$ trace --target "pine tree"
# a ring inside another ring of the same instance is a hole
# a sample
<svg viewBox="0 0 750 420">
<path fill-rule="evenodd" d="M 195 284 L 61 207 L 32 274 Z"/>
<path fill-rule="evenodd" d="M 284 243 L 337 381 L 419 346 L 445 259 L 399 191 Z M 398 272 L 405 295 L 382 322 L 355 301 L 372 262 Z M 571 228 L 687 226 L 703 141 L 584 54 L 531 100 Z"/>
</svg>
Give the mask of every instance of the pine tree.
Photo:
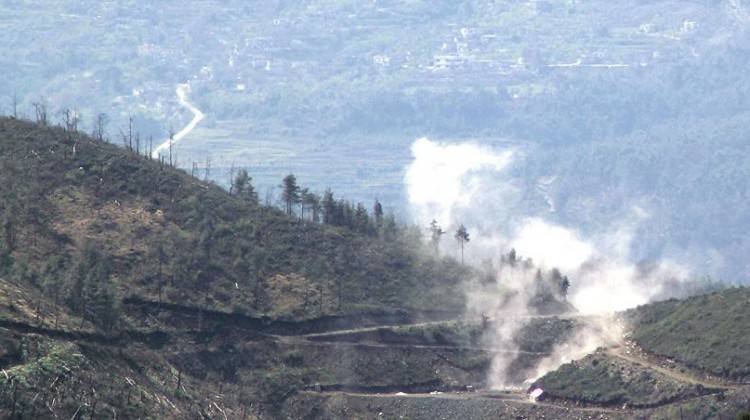
<svg viewBox="0 0 750 420">
<path fill-rule="evenodd" d="M 110 261 L 93 242 L 87 242 L 83 247 L 79 255 L 75 259 L 68 277 L 68 292 L 67 301 L 73 312 L 81 317 L 81 327 L 84 320 L 89 320 L 96 326 L 109 332 L 115 326 L 119 317 L 119 309 L 110 277 L 111 273 Z"/>
<path fill-rule="evenodd" d="M 344 200 L 340 200 L 338 204 L 338 209 L 337 214 L 340 221 L 340 225 L 352 228 L 353 224 L 354 216 L 354 211 L 352 207 L 348 202 Z"/>
<path fill-rule="evenodd" d="M 380 232 L 383 225 L 383 217 L 384 217 L 382 204 L 376 199 L 373 208 L 373 215 L 375 226 L 376 232 Z"/>
<path fill-rule="evenodd" d="M 164 244 L 164 238 L 159 237 L 157 240 L 156 246 L 152 252 L 151 259 L 155 260 L 157 264 L 157 270 L 156 277 L 157 289 L 158 301 L 161 302 L 162 298 L 163 288 L 165 283 L 164 278 L 164 271 L 165 267 L 168 262 L 168 256 L 165 249 Z"/>
<path fill-rule="evenodd" d="M 396 239 L 398 235 L 399 231 L 398 225 L 396 222 L 395 216 L 391 213 L 384 219 L 383 228 L 383 237 L 387 240 L 391 241 Z"/>
<path fill-rule="evenodd" d="M 297 184 L 296 178 L 293 174 L 289 174 L 283 179 L 281 187 L 283 188 L 282 195 L 282 199 L 285 203 L 287 215 L 291 216 L 293 213 L 293 206 L 300 202 L 300 188 Z"/>
<path fill-rule="evenodd" d="M 304 220 L 305 218 L 305 211 L 307 207 L 306 196 L 311 193 L 310 192 L 308 188 L 301 188 L 299 191 L 299 200 L 298 200 L 300 207 L 300 219 Z"/>
<path fill-rule="evenodd" d="M 370 223 L 369 216 L 365 207 L 362 203 L 358 203 L 354 211 L 353 218 L 353 224 L 352 228 L 356 231 L 367 234 L 370 233 L 371 228 Z"/>
<path fill-rule="evenodd" d="M 205 215 L 199 227 L 199 237 L 198 244 L 206 263 L 210 262 L 211 258 L 211 254 L 214 246 L 215 227 L 213 219 L 210 215 Z"/>
<path fill-rule="evenodd" d="M 455 238 L 459 243 L 461 251 L 461 263 L 464 264 L 464 250 L 465 244 L 469 242 L 470 238 L 469 234 L 465 226 L 462 223 L 457 230 L 455 234 Z"/>
<path fill-rule="evenodd" d="M 565 300 L 570 285 L 570 281 L 567 277 L 562 275 L 559 269 L 555 268 L 551 271 L 550 281 L 550 285 L 555 291 L 558 297 Z"/>
<path fill-rule="evenodd" d="M 320 197 L 316 194 L 311 192 L 306 188 L 301 191 L 301 198 L 302 218 L 304 219 L 305 208 L 309 210 L 309 217 L 311 221 L 317 222 L 319 218 L 320 208 Z"/>
<path fill-rule="evenodd" d="M 15 248 L 16 242 L 16 224 L 13 217 L 8 210 L 3 214 L 0 226 L 2 230 L 3 238 L 3 243 L 5 248 L 8 252 L 12 252 Z"/>
<path fill-rule="evenodd" d="M 319 195 L 313 193 L 309 198 L 309 203 L 311 207 L 312 213 L 312 221 L 318 223 L 320 222 L 321 206 L 321 200 Z"/>
<path fill-rule="evenodd" d="M 433 219 L 429 227 L 430 235 L 430 239 L 432 246 L 436 254 L 439 250 L 439 244 L 441 237 L 445 233 L 439 225 L 437 221 Z"/>
<path fill-rule="evenodd" d="M 560 282 L 559 287 L 560 287 L 559 292 L 563 300 L 567 300 L 568 291 L 570 287 L 571 284 L 567 276 L 563 276 L 563 277 Z"/>
<path fill-rule="evenodd" d="M 92 301 L 90 305 L 90 313 L 92 317 L 92 322 L 99 327 L 106 331 L 111 331 L 116 325 L 119 318 L 120 309 L 116 298 L 109 274 L 108 273 L 98 278 L 92 296 Z"/>
<path fill-rule="evenodd" d="M 258 205 L 258 196 L 252 184 L 252 178 L 245 169 L 241 169 L 233 181 L 232 186 L 232 194 L 253 205 Z"/>
<path fill-rule="evenodd" d="M 324 193 L 323 198 L 321 204 L 323 215 L 323 224 L 334 225 L 338 224 L 336 218 L 337 209 L 336 208 L 336 202 L 333 193 L 330 189 L 326 189 Z"/>
<path fill-rule="evenodd" d="M 513 248 L 512 248 L 508 255 L 508 261 L 511 266 L 511 267 L 515 267 L 517 262 L 517 254 L 515 249 Z"/>
<path fill-rule="evenodd" d="M 42 274 L 42 287 L 47 296 L 51 296 L 52 297 L 55 309 L 55 328 L 57 327 L 59 316 L 59 305 L 61 302 L 61 295 L 63 292 L 64 282 L 60 275 L 63 271 L 65 267 L 65 259 L 60 255 L 49 258 L 46 262 Z"/>
</svg>

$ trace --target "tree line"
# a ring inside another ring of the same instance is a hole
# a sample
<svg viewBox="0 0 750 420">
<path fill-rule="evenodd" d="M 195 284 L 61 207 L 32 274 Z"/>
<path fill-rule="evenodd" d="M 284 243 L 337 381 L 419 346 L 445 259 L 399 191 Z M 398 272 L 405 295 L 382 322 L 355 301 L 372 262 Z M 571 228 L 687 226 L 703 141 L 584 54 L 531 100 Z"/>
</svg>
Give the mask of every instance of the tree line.
<svg viewBox="0 0 750 420">
<path fill-rule="evenodd" d="M 393 237 L 398 229 L 398 225 L 393 214 L 385 215 L 382 204 L 377 198 L 369 211 L 362 202 L 355 204 L 347 200 L 335 198 L 333 191 L 329 188 L 325 190 L 322 196 L 299 185 L 295 174 L 289 174 L 284 177 L 280 186 L 282 190 L 281 195 L 282 209 L 288 217 L 298 217 L 302 220 L 333 226 L 344 227 L 358 233 L 370 236 Z M 246 169 L 241 169 L 231 176 L 229 190 L 231 194 L 238 197 L 252 205 L 259 205 L 258 195 L 252 183 L 252 178 Z M 465 262 L 465 247 L 470 241 L 470 234 L 464 224 L 460 224 L 454 233 L 454 237 L 459 247 L 461 264 Z M 441 228 L 437 221 L 433 219 L 428 228 L 429 234 L 429 240 L 436 254 L 438 254 L 440 239 L 446 232 Z"/>
<path fill-rule="evenodd" d="M 322 195 L 312 191 L 299 185 L 295 174 L 290 174 L 284 177 L 280 186 L 282 209 L 287 216 L 314 223 L 347 228 L 355 232 L 370 236 L 382 236 L 386 237 L 395 235 L 398 227 L 395 217 L 392 213 L 385 215 L 383 205 L 376 198 L 370 210 L 361 202 L 356 204 L 344 199 L 337 199 L 330 188 L 326 189 Z M 259 205 L 258 193 L 252 183 L 252 178 L 246 169 L 240 169 L 231 175 L 229 192 L 252 206 Z"/>
</svg>

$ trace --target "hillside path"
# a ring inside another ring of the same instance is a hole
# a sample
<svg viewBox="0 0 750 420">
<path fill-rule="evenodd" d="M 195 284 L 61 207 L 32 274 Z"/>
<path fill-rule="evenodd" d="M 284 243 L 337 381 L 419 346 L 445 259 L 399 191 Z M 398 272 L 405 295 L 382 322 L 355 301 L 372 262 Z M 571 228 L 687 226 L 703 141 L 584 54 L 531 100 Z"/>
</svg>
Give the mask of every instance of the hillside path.
<svg viewBox="0 0 750 420">
<path fill-rule="evenodd" d="M 743 387 L 741 385 L 728 383 L 728 382 L 712 380 L 680 370 L 667 368 L 643 356 L 640 351 L 636 350 L 635 345 L 626 345 L 610 348 L 606 351 L 608 355 L 630 362 L 655 371 L 679 382 L 688 383 L 694 385 L 700 385 L 709 388 L 738 389 Z"/>
<path fill-rule="evenodd" d="M 554 408 L 564 410 L 574 410 L 577 412 L 583 412 L 599 414 L 623 414 L 622 410 L 609 408 L 572 406 L 568 405 L 542 401 L 538 402 L 532 401 L 527 397 L 525 393 L 518 392 L 504 393 L 487 393 L 481 392 L 471 393 L 467 392 L 463 393 L 448 392 L 428 393 L 369 393 L 340 391 L 326 392 L 302 391 L 306 393 L 320 395 L 333 395 L 384 399 L 397 398 L 424 399 L 478 400 L 496 401 L 511 405 L 515 404 L 542 407 Z"/>
<path fill-rule="evenodd" d="M 190 133 L 200 122 L 205 116 L 201 111 L 187 100 L 187 95 L 190 90 L 190 85 L 186 83 L 178 85 L 176 92 L 179 101 L 181 105 L 189 110 L 193 113 L 193 118 L 184 128 L 158 146 L 152 153 L 152 158 L 157 159 L 158 160 L 163 153 L 168 150 L 170 146 L 175 144 Z"/>
</svg>

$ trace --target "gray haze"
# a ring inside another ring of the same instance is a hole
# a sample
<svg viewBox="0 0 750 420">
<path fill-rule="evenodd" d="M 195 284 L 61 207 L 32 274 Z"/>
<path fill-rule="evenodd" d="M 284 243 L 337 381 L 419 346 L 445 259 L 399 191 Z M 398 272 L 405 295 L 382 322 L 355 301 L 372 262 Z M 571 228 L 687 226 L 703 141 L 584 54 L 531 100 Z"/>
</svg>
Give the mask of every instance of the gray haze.
<svg viewBox="0 0 750 420">
<path fill-rule="evenodd" d="M 107 113 L 111 120 L 108 131 L 113 142 L 131 114 L 143 137 L 153 136 L 155 146 L 196 119 L 198 109 L 204 117 L 173 146 L 182 167 L 211 158 L 211 177 L 224 184 L 230 165 L 248 167 L 264 195 L 292 170 L 303 185 L 320 190 L 329 185 L 340 196 L 369 202 L 377 197 L 407 218 L 404 174 L 412 159 L 410 146 L 419 137 L 456 144 L 472 141 L 494 151 L 514 150 L 514 158 L 502 174 L 502 184 L 515 192 L 507 208 L 493 223 L 519 224 L 514 215 L 539 218 L 574 229 L 587 238 L 612 229 L 612 224 L 629 218 L 636 207 L 648 215 L 633 230 L 627 253 L 633 261 L 669 258 L 690 262 L 693 275 L 711 274 L 733 282 L 749 278 L 750 167 L 750 5 L 741 0 L 571 1 L 454 1 L 450 0 L 296 1 L 57 1 L 0 0 L 0 112 L 10 115 L 16 95 L 18 113 L 31 116 L 33 102 L 46 101 L 56 119 L 63 108 L 79 109 L 87 130 L 97 112 Z M 176 92 L 180 85 L 190 86 L 183 101 Z"/>
</svg>

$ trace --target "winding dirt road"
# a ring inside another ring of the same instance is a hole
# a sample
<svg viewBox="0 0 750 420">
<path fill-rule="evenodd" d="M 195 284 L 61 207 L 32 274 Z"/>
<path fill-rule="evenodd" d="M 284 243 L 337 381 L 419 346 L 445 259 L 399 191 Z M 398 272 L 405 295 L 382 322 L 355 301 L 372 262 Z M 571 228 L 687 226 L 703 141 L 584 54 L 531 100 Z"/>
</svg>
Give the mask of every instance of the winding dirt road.
<svg viewBox="0 0 750 420">
<path fill-rule="evenodd" d="M 336 391 L 323 393 L 327 395 L 333 395 L 376 398 L 397 398 L 420 399 L 440 399 L 463 400 L 477 400 L 500 401 L 504 403 L 527 405 L 550 407 L 565 410 L 573 409 L 568 405 L 549 402 L 535 402 L 530 400 L 525 393 L 519 392 L 500 392 L 496 393 L 488 392 L 468 392 L 458 393 L 454 392 L 434 393 L 367 393 Z M 608 408 L 594 407 L 579 407 L 574 408 L 577 412 L 596 413 L 622 413 L 622 410 Z M 322 394 L 322 393 L 313 391 L 303 391 L 304 393 L 313 394 Z"/>
<path fill-rule="evenodd" d="M 664 365 L 656 361 L 652 360 L 647 356 L 643 354 L 632 344 L 626 344 L 626 345 L 608 348 L 606 351 L 607 355 L 653 370 L 676 381 L 690 384 L 703 386 L 707 388 L 736 389 L 742 388 L 744 386 L 725 381 L 710 379 L 700 375 L 690 373 L 687 369 L 676 369 L 664 367 Z"/>
<path fill-rule="evenodd" d="M 176 89 L 176 94 L 181 105 L 189 110 L 193 113 L 193 118 L 184 128 L 158 146 L 152 153 L 152 158 L 158 159 L 168 151 L 170 145 L 174 145 L 186 136 L 204 119 L 205 115 L 197 108 L 187 100 L 187 95 L 190 91 L 190 85 L 186 83 L 187 84 L 180 84 Z"/>
</svg>

